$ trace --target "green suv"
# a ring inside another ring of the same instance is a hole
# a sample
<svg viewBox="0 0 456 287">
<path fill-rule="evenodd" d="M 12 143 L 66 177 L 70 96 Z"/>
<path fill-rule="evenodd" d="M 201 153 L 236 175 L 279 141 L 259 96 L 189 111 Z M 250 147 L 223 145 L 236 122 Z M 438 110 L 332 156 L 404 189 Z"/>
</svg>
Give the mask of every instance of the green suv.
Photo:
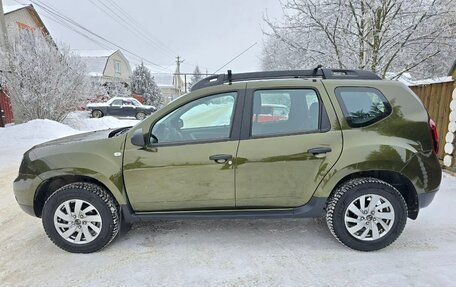
<svg viewBox="0 0 456 287">
<path fill-rule="evenodd" d="M 422 103 L 412 91 L 399 82 L 382 80 L 376 75 L 366 71 L 317 68 L 313 70 L 284 71 L 215 75 L 204 79 L 194 85 L 191 92 L 179 98 L 133 127 L 80 134 L 40 144 L 25 153 L 14 187 L 15 198 L 25 212 L 41 218 L 47 235 L 59 247 L 70 252 L 87 253 L 96 251 L 108 245 L 118 233 L 138 221 L 164 219 L 325 217 L 330 231 L 341 243 L 356 250 L 369 251 L 381 249 L 395 241 L 403 230 L 408 218 L 416 219 L 420 209 L 430 204 L 441 183 L 441 169 L 436 154 L 438 147 L 436 128 Z M 274 110 L 268 107 L 281 107 L 279 114 L 271 114 Z"/>
</svg>

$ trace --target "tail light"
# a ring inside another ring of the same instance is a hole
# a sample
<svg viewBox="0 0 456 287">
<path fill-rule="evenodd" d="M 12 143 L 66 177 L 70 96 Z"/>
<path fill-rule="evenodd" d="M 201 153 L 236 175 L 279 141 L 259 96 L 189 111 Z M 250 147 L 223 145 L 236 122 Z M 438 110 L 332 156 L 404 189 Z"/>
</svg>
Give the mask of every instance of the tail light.
<svg viewBox="0 0 456 287">
<path fill-rule="evenodd" d="M 439 149 L 439 138 L 437 130 L 437 127 L 435 123 L 432 119 L 429 119 L 429 125 L 431 132 L 433 144 L 433 149 L 436 154 L 438 153 Z"/>
</svg>

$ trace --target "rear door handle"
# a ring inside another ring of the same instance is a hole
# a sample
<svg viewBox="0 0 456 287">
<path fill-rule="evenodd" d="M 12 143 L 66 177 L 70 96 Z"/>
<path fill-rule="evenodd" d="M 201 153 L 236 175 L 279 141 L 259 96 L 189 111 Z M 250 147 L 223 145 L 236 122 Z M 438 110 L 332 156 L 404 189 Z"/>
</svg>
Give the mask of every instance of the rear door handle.
<svg viewBox="0 0 456 287">
<path fill-rule="evenodd" d="M 307 152 L 313 155 L 323 154 L 326 153 L 330 152 L 333 150 L 329 147 L 316 147 L 314 148 L 308 149 Z"/>
<path fill-rule="evenodd" d="M 209 156 L 209 160 L 211 160 L 215 161 L 215 162 L 220 164 L 224 163 L 229 160 L 232 159 L 232 155 L 226 154 L 215 154 L 217 155 L 213 155 Z"/>
</svg>

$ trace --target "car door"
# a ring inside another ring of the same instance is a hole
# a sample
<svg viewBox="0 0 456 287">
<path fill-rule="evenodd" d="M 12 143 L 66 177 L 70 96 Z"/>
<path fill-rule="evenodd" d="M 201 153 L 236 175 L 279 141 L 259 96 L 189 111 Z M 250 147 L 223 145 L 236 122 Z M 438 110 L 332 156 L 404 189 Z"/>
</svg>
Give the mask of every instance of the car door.
<svg viewBox="0 0 456 287">
<path fill-rule="evenodd" d="M 122 110 L 120 116 L 127 117 L 134 117 L 136 114 L 136 107 L 130 99 L 126 99 L 122 101 L 123 107 L 122 105 Z"/>
<path fill-rule="evenodd" d="M 253 207 L 294 207 L 301 206 L 308 202 L 324 176 L 336 162 L 342 150 L 342 135 L 330 101 L 320 81 L 314 80 L 292 80 L 270 83 L 251 83 L 247 84 L 246 100 L 240 142 L 236 162 L 236 206 L 240 208 Z M 283 107 L 280 117 L 264 114 L 267 106 L 278 106 Z"/>
<path fill-rule="evenodd" d="M 242 117 L 243 90 L 240 94 L 238 91 L 220 93 L 202 97 L 182 105 L 153 122 L 149 129 L 150 143 L 146 148 L 139 148 L 132 145 L 127 140 L 124 158 L 124 180 L 131 205 L 137 211 L 181 210 L 234 208 L 235 204 L 234 193 L 234 170 L 232 158 L 235 157 L 238 145 L 240 122 L 238 118 Z"/>
<path fill-rule="evenodd" d="M 116 99 L 109 105 L 107 109 L 108 111 L 108 115 L 116 116 L 120 116 L 122 115 L 122 111 L 123 105 L 122 99 Z"/>
</svg>

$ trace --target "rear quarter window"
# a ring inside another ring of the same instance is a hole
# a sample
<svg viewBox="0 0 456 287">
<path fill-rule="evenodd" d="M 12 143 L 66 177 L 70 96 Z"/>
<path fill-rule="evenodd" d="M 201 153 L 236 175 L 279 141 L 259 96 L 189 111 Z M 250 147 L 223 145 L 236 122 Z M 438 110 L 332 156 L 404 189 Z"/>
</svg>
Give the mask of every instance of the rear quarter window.
<svg viewBox="0 0 456 287">
<path fill-rule="evenodd" d="M 350 127 L 362 127 L 370 125 L 381 120 L 391 114 L 392 109 L 390 104 L 384 95 L 378 90 L 374 88 L 364 87 L 337 87 L 335 91 L 336 96 L 345 118 Z"/>
</svg>

